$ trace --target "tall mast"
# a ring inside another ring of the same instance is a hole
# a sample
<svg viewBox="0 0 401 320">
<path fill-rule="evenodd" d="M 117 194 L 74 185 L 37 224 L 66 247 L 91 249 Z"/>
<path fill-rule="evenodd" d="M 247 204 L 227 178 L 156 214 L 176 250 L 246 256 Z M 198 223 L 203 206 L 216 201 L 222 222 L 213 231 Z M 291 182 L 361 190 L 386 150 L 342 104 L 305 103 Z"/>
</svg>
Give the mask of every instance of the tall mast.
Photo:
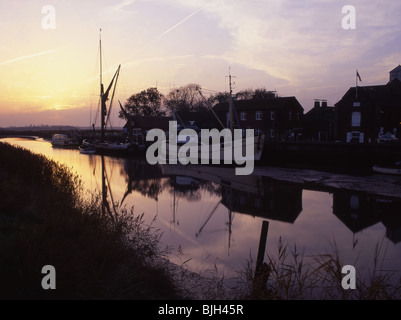
<svg viewBox="0 0 401 320">
<path fill-rule="evenodd" d="M 100 88 L 101 108 L 101 137 L 102 141 L 104 138 L 105 132 L 105 123 L 106 109 L 106 105 L 104 99 L 104 87 L 102 81 L 102 49 L 101 32 L 101 28 L 100 30 L 99 44 L 100 56 Z"/>
<path fill-rule="evenodd" d="M 229 127 L 232 134 L 233 132 L 233 117 L 234 119 L 233 112 L 233 107 L 232 90 L 232 83 L 231 68 L 229 68 L 229 86 L 230 90 L 229 97 L 229 119 L 230 125 Z"/>
<path fill-rule="evenodd" d="M 102 50 L 101 43 L 102 45 L 101 36 L 101 30 L 100 28 L 99 41 L 100 57 L 100 84 L 102 87 Z"/>
</svg>

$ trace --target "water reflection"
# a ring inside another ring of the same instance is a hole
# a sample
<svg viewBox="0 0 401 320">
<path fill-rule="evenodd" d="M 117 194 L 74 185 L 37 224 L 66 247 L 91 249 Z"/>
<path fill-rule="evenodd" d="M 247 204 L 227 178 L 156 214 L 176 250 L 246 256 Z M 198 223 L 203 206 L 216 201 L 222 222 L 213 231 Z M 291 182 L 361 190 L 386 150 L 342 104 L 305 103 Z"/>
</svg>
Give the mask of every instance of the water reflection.
<svg viewBox="0 0 401 320">
<path fill-rule="evenodd" d="M 401 203 L 400 199 L 394 199 L 350 191 L 339 191 L 333 193 L 333 212 L 342 222 L 350 230 L 354 233 L 360 232 L 381 222 L 386 228 L 386 237 L 394 243 L 399 243 L 401 240 L 401 218 L 399 213 L 401 212 Z"/>
<path fill-rule="evenodd" d="M 150 165 L 144 160 L 124 159 L 124 167 L 127 178 L 127 189 L 124 195 L 123 200 L 133 191 L 137 191 L 142 195 L 157 200 L 160 194 L 167 190 L 172 196 L 181 198 L 188 202 L 201 202 L 203 192 L 207 191 L 209 195 L 217 196 L 219 200 L 208 217 L 207 222 L 215 211 L 218 204 L 224 206 L 228 211 L 260 218 L 294 224 L 296 220 L 303 210 L 302 201 L 302 187 L 295 184 L 275 181 L 267 177 L 253 175 L 249 176 L 236 176 L 233 168 L 202 166 L 162 165 L 158 166 Z M 401 199 L 393 198 L 353 191 L 340 189 L 332 192 L 332 213 L 353 233 L 358 233 L 381 222 L 387 229 L 386 235 L 394 243 L 401 242 Z M 202 224 L 202 230 L 206 224 Z"/>
<path fill-rule="evenodd" d="M 235 176 L 233 168 L 209 166 L 193 166 L 171 165 L 157 166 L 149 165 L 145 159 L 103 157 L 96 155 L 84 155 L 74 150 L 55 150 L 46 142 L 16 140 L 8 139 L 10 143 L 18 144 L 68 165 L 81 176 L 86 188 L 100 193 L 106 189 L 109 208 L 113 212 L 113 205 L 133 207 L 136 214 L 144 213 L 149 222 L 157 215 L 157 228 L 161 230 L 163 244 L 182 249 L 184 257 L 172 256 L 171 260 L 179 264 L 184 260 L 195 271 L 203 271 L 215 268 L 227 275 L 240 271 L 251 254 L 254 258 L 260 247 L 261 229 L 264 221 L 269 221 L 266 251 L 270 254 L 276 250 L 278 239 L 283 238 L 290 243 L 296 243 L 298 248 L 305 248 L 305 254 L 327 253 L 330 249 L 330 243 L 334 238 L 345 264 L 359 263 L 365 266 L 372 264 L 375 245 L 385 239 L 386 257 L 383 268 L 399 271 L 401 264 L 401 199 L 385 197 L 356 191 L 315 187 L 309 190 L 299 184 L 275 181 L 263 175 Z"/>
<path fill-rule="evenodd" d="M 270 180 L 266 177 L 252 175 L 248 176 L 236 176 L 233 168 L 201 166 L 162 165 L 158 166 L 150 165 L 145 161 L 128 159 L 123 162 L 127 175 L 127 189 L 124 195 L 124 200 L 132 191 L 137 191 L 147 197 L 157 200 L 159 195 L 166 190 L 172 195 L 182 198 L 189 202 L 197 202 L 201 200 L 203 191 L 220 198 L 219 204 L 225 206 L 228 210 L 257 217 L 293 223 L 302 211 L 302 188 L 297 186 Z"/>
</svg>

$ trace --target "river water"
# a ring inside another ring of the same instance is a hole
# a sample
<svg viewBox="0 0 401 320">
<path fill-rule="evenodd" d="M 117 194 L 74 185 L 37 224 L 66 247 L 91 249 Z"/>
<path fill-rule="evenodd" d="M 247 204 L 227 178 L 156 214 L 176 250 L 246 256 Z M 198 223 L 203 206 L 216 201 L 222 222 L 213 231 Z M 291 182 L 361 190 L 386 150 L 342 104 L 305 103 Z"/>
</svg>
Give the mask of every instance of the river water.
<svg viewBox="0 0 401 320">
<path fill-rule="evenodd" d="M 256 173 L 249 176 L 235 176 L 231 168 L 169 165 L 161 166 L 150 166 L 145 159 L 104 157 L 104 170 L 109 189 L 109 200 L 127 208 L 134 207 L 134 214 L 144 214 L 145 220 L 161 233 L 161 245 L 171 247 L 170 260 L 179 265 L 186 264 L 192 271 L 205 275 L 212 274 L 229 278 L 237 276 L 250 261 L 254 264 L 260 243 L 262 221 L 269 221 L 265 253 L 275 257 L 280 239 L 309 257 L 333 252 L 333 244 L 337 248 L 343 265 L 352 265 L 356 267 L 357 277 L 367 277 L 372 273 L 375 250 L 379 247 L 379 270 L 394 271 L 396 277 L 400 278 L 401 262 L 401 186 L 399 191 L 392 189 L 393 197 L 387 197 L 358 190 L 327 189 L 318 187 L 306 189 L 293 182 L 277 181 L 258 174 L 265 168 L 257 168 Z M 78 150 L 54 149 L 49 142 L 39 139 L 8 138 L 0 140 L 23 147 L 67 165 L 72 171 L 80 176 L 86 189 L 96 192 L 101 192 L 102 156 L 80 154 Z"/>
</svg>

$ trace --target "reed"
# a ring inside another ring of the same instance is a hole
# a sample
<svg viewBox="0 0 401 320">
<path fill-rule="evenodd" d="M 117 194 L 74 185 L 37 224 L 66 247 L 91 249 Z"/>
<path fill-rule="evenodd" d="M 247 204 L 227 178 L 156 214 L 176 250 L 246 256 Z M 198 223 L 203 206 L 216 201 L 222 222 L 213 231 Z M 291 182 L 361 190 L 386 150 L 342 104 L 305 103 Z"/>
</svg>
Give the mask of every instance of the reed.
<svg viewBox="0 0 401 320">
<path fill-rule="evenodd" d="M 280 238 L 277 247 L 277 252 L 267 254 L 267 268 L 262 276 L 266 281 L 255 289 L 254 264 L 252 257 L 249 258 L 243 269 L 238 274 L 238 280 L 246 284 L 247 289 L 237 295 L 235 299 L 281 300 L 401 300 L 401 270 L 382 270 L 382 264 L 385 258 L 383 250 L 383 243 L 378 243 L 372 259 L 372 265 L 368 270 L 369 278 L 356 277 L 356 289 L 345 290 L 342 286 L 343 273 L 341 269 L 344 265 L 335 241 L 332 245 L 331 252 L 316 255 L 308 256 L 295 245 L 291 246 Z M 354 265 L 357 270 L 362 270 L 368 266 L 358 266 L 357 260 Z"/>
<path fill-rule="evenodd" d="M 0 193 L 3 197 L 0 206 L 0 298 L 7 299 L 180 299 L 178 291 L 162 264 L 153 263 L 165 254 L 159 247 L 159 234 L 151 225 L 146 225 L 142 215 L 135 215 L 132 210 L 121 209 L 116 217 L 102 216 L 101 201 L 97 195 L 88 196 L 84 195 L 81 182 L 67 167 L 23 149 L 0 143 Z M 56 270 L 56 290 L 44 290 L 41 285 L 41 281 L 44 276 L 41 272 L 44 265 L 53 265 Z"/>
</svg>

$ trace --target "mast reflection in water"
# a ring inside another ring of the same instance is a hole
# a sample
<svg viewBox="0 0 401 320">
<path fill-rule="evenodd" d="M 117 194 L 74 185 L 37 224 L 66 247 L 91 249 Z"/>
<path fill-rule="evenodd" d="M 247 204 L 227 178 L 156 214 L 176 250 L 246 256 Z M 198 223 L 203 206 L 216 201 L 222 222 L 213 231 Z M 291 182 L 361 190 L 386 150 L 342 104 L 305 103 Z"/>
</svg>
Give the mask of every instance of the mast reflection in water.
<svg viewBox="0 0 401 320">
<path fill-rule="evenodd" d="M 50 143 L 46 142 L 10 138 L 5 140 L 13 144 L 17 144 L 66 164 L 81 177 L 86 188 L 100 193 L 104 185 L 108 193 L 108 203 L 134 209 L 134 214 L 143 214 L 147 222 L 151 223 L 155 217 L 154 228 L 161 230 L 161 244 L 172 248 L 171 261 L 180 264 L 184 263 L 194 271 L 204 273 L 210 270 L 216 270 L 227 277 L 234 276 L 243 269 L 250 257 L 255 261 L 260 243 L 263 220 L 269 222 L 266 251 L 269 255 L 276 256 L 279 238 L 304 251 L 306 256 L 331 253 L 334 241 L 344 264 L 356 265 L 358 276 L 367 276 L 373 265 L 374 254 L 377 244 L 381 249 L 381 269 L 397 271 L 396 276 L 400 277 L 401 261 L 401 199 L 374 195 L 361 192 L 335 189 L 320 191 L 318 186 L 308 190 L 305 186 L 273 180 L 267 177 L 255 175 L 235 176 L 234 169 L 211 166 L 175 165 L 151 166 L 143 159 L 128 159 L 79 154 L 77 150 L 52 149 Z"/>
</svg>

